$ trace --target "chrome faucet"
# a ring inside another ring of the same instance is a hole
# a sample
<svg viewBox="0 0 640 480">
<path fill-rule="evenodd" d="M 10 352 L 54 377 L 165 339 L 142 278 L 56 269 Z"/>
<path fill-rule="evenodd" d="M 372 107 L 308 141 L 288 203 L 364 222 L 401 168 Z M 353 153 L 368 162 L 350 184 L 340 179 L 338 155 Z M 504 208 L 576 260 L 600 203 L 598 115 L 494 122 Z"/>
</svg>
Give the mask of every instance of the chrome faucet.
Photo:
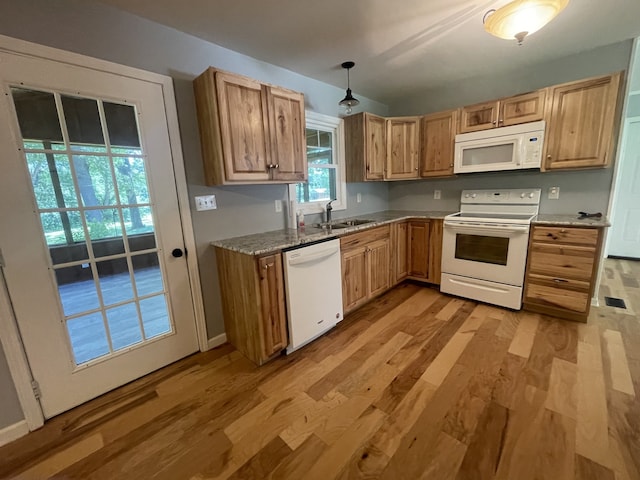
<svg viewBox="0 0 640 480">
<path fill-rule="evenodd" d="M 331 220 L 331 216 L 332 210 L 333 209 L 331 203 L 336 200 L 334 199 L 333 199 L 326 204 L 326 223 L 329 224 L 330 224 Z"/>
</svg>

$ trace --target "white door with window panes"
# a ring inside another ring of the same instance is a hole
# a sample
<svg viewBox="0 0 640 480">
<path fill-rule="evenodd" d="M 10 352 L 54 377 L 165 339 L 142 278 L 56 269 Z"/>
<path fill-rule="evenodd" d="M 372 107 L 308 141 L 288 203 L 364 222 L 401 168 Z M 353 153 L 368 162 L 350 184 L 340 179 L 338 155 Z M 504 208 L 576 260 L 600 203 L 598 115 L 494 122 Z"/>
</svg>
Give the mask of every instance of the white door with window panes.
<svg viewBox="0 0 640 480">
<path fill-rule="evenodd" d="M 40 400 L 45 417 L 51 417 L 198 350 L 195 321 L 174 174 L 163 87 L 160 83 L 45 59 L 0 51 L 0 80 L 4 93 L 0 107 L 0 149 L 4 173 L 0 178 L 0 245 L 5 261 L 4 274 L 28 361 L 41 392 Z"/>
<path fill-rule="evenodd" d="M 307 111 L 305 114 L 306 118 L 306 142 L 308 166 L 308 183 L 290 184 L 289 198 L 295 209 L 300 210 L 307 214 L 324 212 L 327 202 L 332 201 L 332 209 L 337 210 L 346 209 L 346 188 L 345 177 L 343 121 L 338 118 Z"/>
</svg>

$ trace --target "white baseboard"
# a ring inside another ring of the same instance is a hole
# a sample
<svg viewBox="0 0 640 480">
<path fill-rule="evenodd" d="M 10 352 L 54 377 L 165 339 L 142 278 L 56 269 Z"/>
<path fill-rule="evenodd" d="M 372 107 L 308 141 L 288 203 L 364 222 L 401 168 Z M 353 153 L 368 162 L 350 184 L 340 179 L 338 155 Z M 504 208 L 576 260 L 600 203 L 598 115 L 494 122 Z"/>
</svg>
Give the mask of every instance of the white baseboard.
<svg viewBox="0 0 640 480">
<path fill-rule="evenodd" d="M 29 433 L 29 428 L 25 419 L 21 421 L 0 430 L 0 446 L 7 444 Z"/>
<path fill-rule="evenodd" d="M 209 339 L 208 340 L 208 350 L 215 348 L 227 342 L 227 339 L 226 334 L 221 334 L 217 336 Z"/>
</svg>

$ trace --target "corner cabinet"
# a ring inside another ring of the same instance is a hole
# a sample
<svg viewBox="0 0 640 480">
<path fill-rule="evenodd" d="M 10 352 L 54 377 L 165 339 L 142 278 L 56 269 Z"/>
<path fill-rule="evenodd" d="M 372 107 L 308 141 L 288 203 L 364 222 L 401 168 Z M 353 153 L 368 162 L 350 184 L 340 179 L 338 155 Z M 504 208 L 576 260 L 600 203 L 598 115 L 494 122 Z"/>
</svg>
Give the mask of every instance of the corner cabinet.
<svg viewBox="0 0 640 480">
<path fill-rule="evenodd" d="M 372 298 L 388 290 L 391 286 L 391 269 L 390 226 L 386 226 L 373 228 L 365 231 L 344 236 L 340 239 L 342 271 L 343 309 L 345 314 L 363 304 Z"/>
<path fill-rule="evenodd" d="M 257 257 L 221 248 L 216 247 L 216 254 L 223 309 L 225 329 L 228 341 L 242 353 L 259 366 L 285 349 L 288 343 L 284 286 L 282 263 L 282 257 L 280 253 Z"/>
<path fill-rule="evenodd" d="M 307 180 L 304 98 L 303 94 L 223 71 L 210 68 L 194 80 L 194 87 L 205 175 L 206 185 L 273 183 L 293 183 Z"/>
<path fill-rule="evenodd" d="M 347 182 L 358 182 L 383 180 L 387 154 L 386 125 L 386 119 L 369 113 L 359 113 L 344 118 L 345 136 L 346 178 Z"/>
<path fill-rule="evenodd" d="M 546 153 L 543 165 L 545 170 L 603 167 L 611 163 L 616 118 L 618 109 L 618 102 L 622 73 L 618 73 L 611 75 L 550 87 L 550 108 L 546 137 Z"/>
<path fill-rule="evenodd" d="M 457 110 L 453 110 L 424 116 L 421 119 L 421 139 L 420 168 L 420 177 L 440 177 L 453 175 L 455 138 L 457 126 Z"/>
<path fill-rule="evenodd" d="M 603 228 L 592 228 L 553 226 L 533 226 L 530 234 L 529 251 L 525 281 L 523 304 L 523 309 L 580 321 L 586 321 L 595 287 L 603 236 Z"/>
<path fill-rule="evenodd" d="M 541 120 L 544 119 L 546 93 L 545 89 L 537 91 L 464 107 L 460 108 L 460 120 L 459 133 L 465 133 Z"/>
</svg>

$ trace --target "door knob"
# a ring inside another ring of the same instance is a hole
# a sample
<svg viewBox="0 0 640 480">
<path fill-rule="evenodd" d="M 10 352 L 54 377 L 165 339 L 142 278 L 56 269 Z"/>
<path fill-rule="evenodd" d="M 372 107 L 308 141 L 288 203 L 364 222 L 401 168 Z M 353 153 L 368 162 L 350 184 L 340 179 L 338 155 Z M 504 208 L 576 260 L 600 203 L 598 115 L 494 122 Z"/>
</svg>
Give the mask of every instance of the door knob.
<svg viewBox="0 0 640 480">
<path fill-rule="evenodd" d="M 172 250 L 172 256 L 176 258 L 179 258 L 183 256 L 183 250 L 179 248 L 176 248 Z"/>
</svg>

